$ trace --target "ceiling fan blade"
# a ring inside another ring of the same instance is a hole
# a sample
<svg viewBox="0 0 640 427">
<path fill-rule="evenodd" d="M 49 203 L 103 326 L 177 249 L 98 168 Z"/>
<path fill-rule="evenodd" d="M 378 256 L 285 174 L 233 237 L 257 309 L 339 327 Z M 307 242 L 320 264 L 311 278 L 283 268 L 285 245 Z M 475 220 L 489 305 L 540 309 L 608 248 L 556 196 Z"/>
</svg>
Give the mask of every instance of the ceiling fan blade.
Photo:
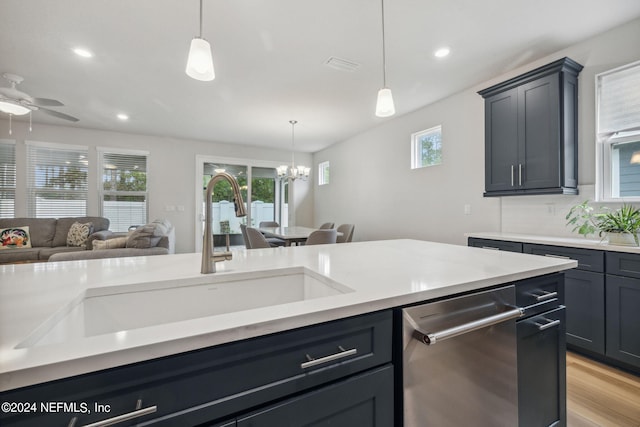
<svg viewBox="0 0 640 427">
<path fill-rule="evenodd" d="M 54 99 L 40 98 L 33 98 L 33 103 L 38 106 L 51 107 L 56 106 L 64 106 L 64 104 L 59 101 Z"/>
<path fill-rule="evenodd" d="M 79 119 L 69 115 L 45 108 L 40 107 L 38 110 L 55 117 L 66 120 L 70 121 L 75 122 L 79 121 Z"/>
</svg>

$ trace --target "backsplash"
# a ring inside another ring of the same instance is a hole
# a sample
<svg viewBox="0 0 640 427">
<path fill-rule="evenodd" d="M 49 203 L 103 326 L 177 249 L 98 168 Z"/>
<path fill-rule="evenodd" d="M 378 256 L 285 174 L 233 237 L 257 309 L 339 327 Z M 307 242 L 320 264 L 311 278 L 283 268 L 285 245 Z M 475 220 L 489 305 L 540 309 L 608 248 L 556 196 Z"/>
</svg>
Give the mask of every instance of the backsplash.
<svg viewBox="0 0 640 427">
<path fill-rule="evenodd" d="M 508 233 L 529 234 L 551 236 L 581 237 L 576 233 L 572 233 L 572 227 L 566 226 L 566 215 L 573 206 L 588 200 L 593 201 L 595 196 L 595 185 L 590 185 L 579 186 L 579 195 L 575 196 L 559 195 L 540 195 L 501 197 L 501 231 Z M 597 236 L 590 236 L 590 238 L 597 238 Z"/>
</svg>

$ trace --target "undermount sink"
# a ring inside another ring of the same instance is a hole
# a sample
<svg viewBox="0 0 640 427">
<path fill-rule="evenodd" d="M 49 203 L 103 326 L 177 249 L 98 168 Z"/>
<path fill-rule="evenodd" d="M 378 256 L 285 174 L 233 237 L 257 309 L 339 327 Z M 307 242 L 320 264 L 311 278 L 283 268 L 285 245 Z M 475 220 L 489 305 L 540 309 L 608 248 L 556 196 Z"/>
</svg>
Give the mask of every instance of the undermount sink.
<svg viewBox="0 0 640 427">
<path fill-rule="evenodd" d="M 305 268 L 300 267 L 284 269 L 201 277 L 183 281 L 155 282 L 89 289 L 51 317 L 30 334 L 17 348 L 26 348 L 70 341 L 74 339 L 135 329 L 187 320 L 308 300 L 349 293 L 353 290 Z"/>
</svg>

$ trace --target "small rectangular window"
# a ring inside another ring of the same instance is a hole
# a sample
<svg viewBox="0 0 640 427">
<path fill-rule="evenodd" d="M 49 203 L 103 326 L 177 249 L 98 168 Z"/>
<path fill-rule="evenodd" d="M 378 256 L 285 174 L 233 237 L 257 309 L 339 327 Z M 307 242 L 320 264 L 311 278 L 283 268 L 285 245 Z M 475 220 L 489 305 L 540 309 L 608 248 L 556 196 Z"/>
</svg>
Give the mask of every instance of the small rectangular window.
<svg viewBox="0 0 640 427">
<path fill-rule="evenodd" d="M 442 126 L 437 126 L 432 128 L 411 134 L 411 150 L 412 148 L 411 165 L 412 169 L 415 169 L 430 166 L 438 165 L 442 163 Z"/>
<path fill-rule="evenodd" d="M 596 196 L 597 200 L 609 201 L 624 200 L 640 200 L 640 91 L 637 90 L 640 85 L 640 61 L 596 75 L 597 97 L 596 101 L 597 121 L 597 153 Z"/>
<path fill-rule="evenodd" d="M 328 161 L 324 161 L 326 162 L 321 162 L 318 166 L 318 176 L 319 174 L 318 183 L 320 185 L 324 185 L 329 184 L 330 178 L 330 162 Z"/>
</svg>

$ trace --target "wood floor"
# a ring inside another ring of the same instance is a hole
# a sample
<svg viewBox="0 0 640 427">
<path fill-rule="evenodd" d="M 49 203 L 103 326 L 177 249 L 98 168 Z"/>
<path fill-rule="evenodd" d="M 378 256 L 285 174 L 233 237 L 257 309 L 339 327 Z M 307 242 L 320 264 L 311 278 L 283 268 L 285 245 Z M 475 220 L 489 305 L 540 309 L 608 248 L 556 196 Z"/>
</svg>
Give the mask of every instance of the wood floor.
<svg viewBox="0 0 640 427">
<path fill-rule="evenodd" d="M 567 352 L 567 427 L 640 427 L 640 377 L 597 362 L 572 352 Z"/>
</svg>

